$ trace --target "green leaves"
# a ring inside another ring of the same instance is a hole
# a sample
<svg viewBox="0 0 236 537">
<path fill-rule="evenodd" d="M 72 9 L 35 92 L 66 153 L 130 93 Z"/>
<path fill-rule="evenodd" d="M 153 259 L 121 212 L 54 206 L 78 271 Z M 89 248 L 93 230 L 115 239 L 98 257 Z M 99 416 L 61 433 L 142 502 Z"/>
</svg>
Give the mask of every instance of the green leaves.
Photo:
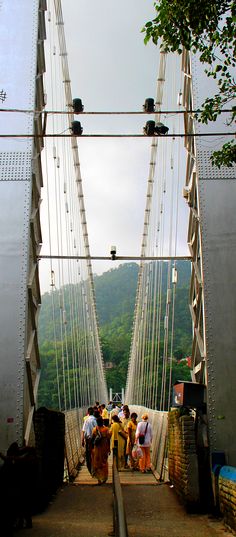
<svg viewBox="0 0 236 537">
<path fill-rule="evenodd" d="M 236 164 L 236 144 L 234 140 L 230 140 L 232 141 L 225 143 L 220 151 L 215 151 L 212 156 L 211 158 L 212 164 L 218 167 L 219 168 L 222 166 L 232 167 L 235 162 Z"/>
<path fill-rule="evenodd" d="M 163 51 L 181 53 L 183 49 L 190 50 L 194 53 L 200 52 L 200 61 L 206 65 L 205 71 L 208 77 L 212 77 L 218 84 L 218 93 L 203 103 L 203 112 L 197 115 L 198 121 L 205 123 L 215 121 L 225 106 L 229 107 L 232 101 L 236 96 L 236 83 L 234 75 L 234 68 L 236 64 L 236 3 L 229 0 L 197 0 L 162 0 L 154 3 L 156 17 L 151 21 L 147 22 L 142 30 L 145 34 L 144 43 L 147 44 L 151 39 L 156 45 L 160 40 L 160 46 Z M 212 163 L 218 166 L 223 165 L 232 166 L 234 155 L 231 145 L 225 144 L 222 148 L 222 153 L 217 151 L 217 155 L 212 157 Z M 232 107 L 231 117 L 228 123 L 231 124 L 236 115 Z"/>
</svg>

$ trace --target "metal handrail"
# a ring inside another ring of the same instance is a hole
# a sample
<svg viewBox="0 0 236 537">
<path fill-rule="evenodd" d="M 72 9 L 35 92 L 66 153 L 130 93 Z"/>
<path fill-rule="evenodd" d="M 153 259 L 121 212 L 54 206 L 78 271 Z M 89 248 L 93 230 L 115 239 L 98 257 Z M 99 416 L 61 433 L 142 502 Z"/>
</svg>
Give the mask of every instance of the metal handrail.
<svg viewBox="0 0 236 537">
<path fill-rule="evenodd" d="M 113 485 L 114 507 L 114 531 L 115 537 L 128 537 L 128 533 L 126 517 L 122 492 L 117 465 L 117 458 L 115 454 L 113 456 L 113 465 L 112 469 L 113 481 Z"/>
</svg>

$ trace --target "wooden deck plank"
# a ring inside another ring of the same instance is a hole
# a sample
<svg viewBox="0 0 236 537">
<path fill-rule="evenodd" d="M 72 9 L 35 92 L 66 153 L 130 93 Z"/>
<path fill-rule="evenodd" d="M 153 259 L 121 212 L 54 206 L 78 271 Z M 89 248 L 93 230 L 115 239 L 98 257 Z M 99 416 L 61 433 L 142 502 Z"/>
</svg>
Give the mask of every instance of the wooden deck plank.
<svg viewBox="0 0 236 537">
<path fill-rule="evenodd" d="M 131 471 L 131 469 L 124 469 L 119 472 L 120 481 L 121 485 L 157 485 L 158 483 L 157 479 L 152 471 L 146 473 L 142 473 L 139 471 Z M 87 468 L 86 464 L 81 466 L 77 476 L 74 481 L 74 485 L 97 485 L 97 479 L 91 476 Z M 110 456 L 108 460 L 108 479 L 107 483 L 110 484 L 112 483 L 112 456 Z"/>
</svg>

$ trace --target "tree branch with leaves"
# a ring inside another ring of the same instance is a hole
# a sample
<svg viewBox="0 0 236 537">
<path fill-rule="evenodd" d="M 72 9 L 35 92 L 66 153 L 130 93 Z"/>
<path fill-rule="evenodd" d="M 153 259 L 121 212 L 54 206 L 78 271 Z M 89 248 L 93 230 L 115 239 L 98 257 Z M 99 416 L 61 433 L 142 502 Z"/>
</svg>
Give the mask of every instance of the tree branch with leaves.
<svg viewBox="0 0 236 537">
<path fill-rule="evenodd" d="M 206 65 L 205 71 L 207 76 L 216 80 L 218 87 L 218 92 L 212 97 L 208 97 L 202 105 L 202 110 L 195 116 L 198 121 L 206 124 L 217 119 L 225 107 L 231 110 L 227 125 L 231 125 L 235 122 L 236 112 L 235 100 L 236 94 L 236 83 L 233 71 L 236 65 L 236 2 L 231 0 L 197 0 L 161 0 L 153 4 L 156 11 L 156 17 L 151 21 L 147 22 L 142 30 L 145 34 L 144 43 L 148 43 L 150 39 L 156 44 L 161 40 L 160 49 L 166 52 L 176 52 L 181 54 L 184 48 L 194 54 L 198 52 L 200 61 Z M 234 139 L 223 145 L 220 151 L 215 151 L 211 157 L 212 163 L 218 167 L 224 165 L 231 168 L 236 161 L 236 144 Z"/>
</svg>

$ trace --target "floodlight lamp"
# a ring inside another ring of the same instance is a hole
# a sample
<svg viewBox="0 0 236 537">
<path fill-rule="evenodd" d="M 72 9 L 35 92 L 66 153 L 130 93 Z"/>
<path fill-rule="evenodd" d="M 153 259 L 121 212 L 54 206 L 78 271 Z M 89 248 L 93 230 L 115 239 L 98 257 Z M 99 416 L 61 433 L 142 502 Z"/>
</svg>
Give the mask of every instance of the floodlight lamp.
<svg viewBox="0 0 236 537">
<path fill-rule="evenodd" d="M 114 246 L 111 246 L 110 251 L 110 255 L 111 253 L 112 260 L 115 260 L 116 256 L 116 246 L 112 245 Z"/>
</svg>

